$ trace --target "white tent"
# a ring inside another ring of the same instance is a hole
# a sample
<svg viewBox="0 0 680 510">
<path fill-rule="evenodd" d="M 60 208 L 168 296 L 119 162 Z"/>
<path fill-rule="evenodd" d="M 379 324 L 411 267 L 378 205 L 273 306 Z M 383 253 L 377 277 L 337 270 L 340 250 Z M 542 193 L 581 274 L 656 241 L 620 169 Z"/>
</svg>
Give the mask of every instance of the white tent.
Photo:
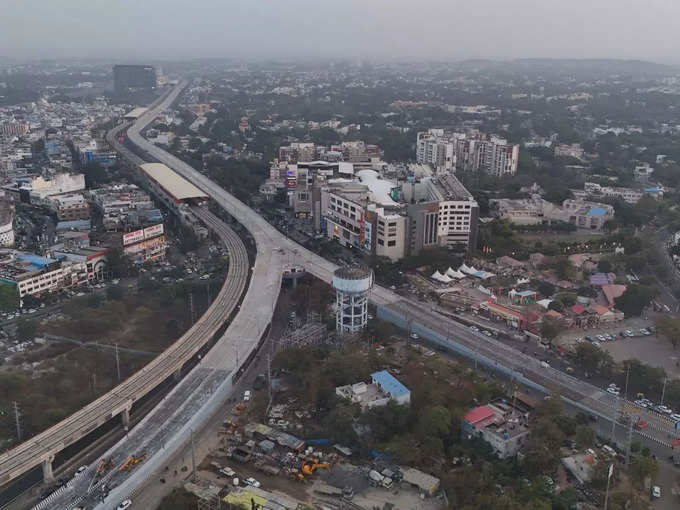
<svg viewBox="0 0 680 510">
<path fill-rule="evenodd" d="M 471 274 L 475 272 L 475 270 L 474 269 L 469 267 L 465 264 L 462 264 L 459 269 L 460 272 L 467 274 Z"/>
<path fill-rule="evenodd" d="M 521 278 L 517 280 L 516 284 L 517 286 L 528 283 L 531 281 L 527 278 Z"/>
<path fill-rule="evenodd" d="M 432 279 L 445 283 L 449 283 L 453 280 L 452 279 L 445 275 L 443 275 L 437 271 L 431 276 Z"/>
<path fill-rule="evenodd" d="M 459 279 L 465 278 L 466 275 L 460 272 L 449 267 L 447 271 L 446 270 L 446 275 L 452 278 Z"/>
</svg>

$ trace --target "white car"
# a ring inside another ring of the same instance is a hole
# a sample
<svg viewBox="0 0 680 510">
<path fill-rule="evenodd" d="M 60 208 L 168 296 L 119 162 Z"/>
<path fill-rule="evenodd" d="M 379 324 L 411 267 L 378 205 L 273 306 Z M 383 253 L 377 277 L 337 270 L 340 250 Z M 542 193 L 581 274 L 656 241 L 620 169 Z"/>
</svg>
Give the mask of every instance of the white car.
<svg viewBox="0 0 680 510">
<path fill-rule="evenodd" d="M 619 390 L 615 388 L 609 387 L 606 391 L 611 394 L 617 396 L 621 395 Z"/>
<path fill-rule="evenodd" d="M 661 488 L 658 486 L 653 486 L 652 489 L 652 497 L 655 498 L 661 498 L 662 494 Z"/>
<path fill-rule="evenodd" d="M 127 499 L 123 501 L 118 505 L 117 510 L 124 510 L 130 508 L 132 504 L 132 501 L 129 499 Z"/>
<path fill-rule="evenodd" d="M 249 401 L 251 398 L 252 394 L 250 390 L 246 390 L 244 393 L 243 400 L 245 401 Z"/>
<path fill-rule="evenodd" d="M 598 341 L 594 341 L 593 343 L 592 341 L 592 345 L 596 347 L 600 347 L 601 343 Z"/>
<path fill-rule="evenodd" d="M 415 340 L 419 339 L 419 335 L 416 333 L 414 332 L 409 334 L 410 338 Z"/>
<path fill-rule="evenodd" d="M 670 415 L 671 420 L 672 420 L 675 422 L 680 422 L 680 413 L 674 413 Z"/>
<path fill-rule="evenodd" d="M 601 335 L 597 335 L 596 338 L 601 342 L 605 342 L 606 340 L 604 336 L 600 334 Z"/>
<path fill-rule="evenodd" d="M 87 466 L 83 465 L 85 466 L 81 466 L 76 470 L 75 475 L 77 476 L 83 473 L 87 468 Z"/>
<path fill-rule="evenodd" d="M 257 488 L 261 487 L 261 483 L 254 478 L 252 477 L 250 477 L 244 480 L 246 484 L 251 486 Z"/>
</svg>

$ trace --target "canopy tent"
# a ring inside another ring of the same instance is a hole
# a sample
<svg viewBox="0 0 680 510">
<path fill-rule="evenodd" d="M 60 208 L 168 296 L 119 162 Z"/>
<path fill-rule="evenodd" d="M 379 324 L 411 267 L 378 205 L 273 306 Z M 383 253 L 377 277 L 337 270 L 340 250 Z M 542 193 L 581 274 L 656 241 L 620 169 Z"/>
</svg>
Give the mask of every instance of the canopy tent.
<svg viewBox="0 0 680 510">
<path fill-rule="evenodd" d="M 445 274 L 450 277 L 452 278 L 459 279 L 465 278 L 466 275 L 459 271 L 455 270 L 454 270 L 450 267 L 449 267 Z"/>
<path fill-rule="evenodd" d="M 443 275 L 437 270 L 431 277 L 432 279 L 445 283 L 449 283 L 453 280 L 451 278 L 445 275 Z"/>
</svg>

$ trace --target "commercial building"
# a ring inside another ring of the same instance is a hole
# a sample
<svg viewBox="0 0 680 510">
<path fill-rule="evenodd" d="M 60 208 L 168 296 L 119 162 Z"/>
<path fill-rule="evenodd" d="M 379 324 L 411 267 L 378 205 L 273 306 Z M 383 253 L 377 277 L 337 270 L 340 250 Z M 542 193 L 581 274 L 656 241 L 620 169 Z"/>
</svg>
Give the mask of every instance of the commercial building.
<svg viewBox="0 0 680 510">
<path fill-rule="evenodd" d="M 426 177 L 420 180 L 410 180 L 402 185 L 403 200 L 408 204 L 407 213 L 409 220 L 409 253 L 414 254 L 432 246 L 462 247 L 470 251 L 476 247 L 478 227 L 479 206 L 472 196 L 451 172 L 432 177 Z"/>
<path fill-rule="evenodd" d="M 516 174 L 519 157 L 519 145 L 509 143 L 504 139 L 494 136 L 489 137 L 485 134 L 477 131 L 469 133 L 450 132 L 442 129 L 431 129 L 426 132 L 418 132 L 416 143 L 416 159 L 418 163 L 430 165 L 439 172 L 446 172 L 458 169 L 468 171 L 482 171 L 497 177 Z"/>
<path fill-rule="evenodd" d="M 7 197 L 0 196 L 0 247 L 5 248 L 13 247 L 15 242 L 14 223 L 15 210 L 13 202 Z"/>
<path fill-rule="evenodd" d="M 160 223 L 154 225 L 128 232 L 120 235 L 120 245 L 125 255 L 129 256 L 134 263 L 139 264 L 149 261 L 164 260 L 167 246 L 164 230 L 164 225 Z"/>
<path fill-rule="evenodd" d="M 142 224 L 134 219 L 139 215 L 151 214 L 150 221 L 163 221 L 159 210 L 155 208 L 150 195 L 134 184 L 114 184 L 101 188 L 89 190 L 88 194 L 93 207 L 101 217 L 103 225 L 106 230 L 117 230 L 129 225 Z"/>
<path fill-rule="evenodd" d="M 554 204 L 543 199 L 538 195 L 534 195 L 530 198 L 524 199 L 491 199 L 490 203 L 496 216 L 518 225 L 529 225 L 550 224 L 554 222 L 570 223 L 581 229 L 594 230 L 601 230 L 605 222 L 614 217 L 614 207 L 608 204 L 587 201 L 582 199 L 566 199 L 561 206 Z"/>
<path fill-rule="evenodd" d="M 501 459 L 515 456 L 527 441 L 529 432 L 528 412 L 505 401 L 501 400 L 478 407 L 466 413 L 462 422 L 461 433 L 464 439 L 468 440 L 478 437 L 482 439 L 492 447 L 494 453 Z"/>
<path fill-rule="evenodd" d="M 663 198 L 664 189 L 656 187 L 645 188 L 640 190 L 624 187 L 619 187 L 603 186 L 597 183 L 587 182 L 584 185 L 584 192 L 586 196 L 596 200 L 604 198 L 611 199 L 621 199 L 628 203 L 633 204 L 637 203 L 643 196 L 648 195 L 657 198 Z"/>
<path fill-rule="evenodd" d="M 155 67 L 148 65 L 115 65 L 113 68 L 113 74 L 114 88 L 115 92 L 120 93 L 131 90 L 146 89 L 152 89 L 156 87 L 157 83 L 157 77 Z"/>
<path fill-rule="evenodd" d="M 46 199 L 47 197 L 80 191 L 85 189 L 85 181 L 84 174 L 74 173 L 58 173 L 47 177 L 39 176 L 31 178 L 24 178 L 18 179 L 18 188 L 23 200 L 24 193 L 31 202 L 39 202 Z"/>
<path fill-rule="evenodd" d="M 17 286 L 20 299 L 28 295 L 39 295 L 51 292 L 62 288 L 64 283 L 62 265 L 61 261 L 27 253 L 15 252 L 4 253 L 0 265 L 0 282 Z"/>
<path fill-rule="evenodd" d="M 581 160 L 585 157 L 584 156 L 585 152 L 581 145 L 577 143 L 571 144 L 559 144 L 555 146 L 554 151 L 554 156 L 559 158 L 560 157 L 569 157 Z"/>
<path fill-rule="evenodd" d="M 69 193 L 65 194 L 49 196 L 45 201 L 49 208 L 55 212 L 59 221 L 65 221 L 86 219 L 90 219 L 90 206 L 82 193 Z"/>
<path fill-rule="evenodd" d="M 391 401 L 401 405 L 410 405 L 410 391 L 399 381 L 385 370 L 371 374 L 372 383 L 368 384 L 361 382 L 350 385 L 336 387 L 336 395 L 340 397 L 351 401 L 360 405 L 363 411 L 376 407 L 385 406 Z"/>
</svg>

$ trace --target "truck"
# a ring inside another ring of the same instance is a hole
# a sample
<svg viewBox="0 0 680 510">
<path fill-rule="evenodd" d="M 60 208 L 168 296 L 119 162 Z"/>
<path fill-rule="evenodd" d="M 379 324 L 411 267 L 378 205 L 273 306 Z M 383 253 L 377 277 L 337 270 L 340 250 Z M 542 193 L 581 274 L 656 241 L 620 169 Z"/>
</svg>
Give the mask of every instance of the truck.
<svg viewBox="0 0 680 510">
<path fill-rule="evenodd" d="M 374 470 L 370 470 L 368 475 L 370 484 L 375 487 L 379 486 L 383 487 L 387 489 L 391 488 L 393 483 L 392 479 L 384 476 L 378 472 Z"/>
</svg>

